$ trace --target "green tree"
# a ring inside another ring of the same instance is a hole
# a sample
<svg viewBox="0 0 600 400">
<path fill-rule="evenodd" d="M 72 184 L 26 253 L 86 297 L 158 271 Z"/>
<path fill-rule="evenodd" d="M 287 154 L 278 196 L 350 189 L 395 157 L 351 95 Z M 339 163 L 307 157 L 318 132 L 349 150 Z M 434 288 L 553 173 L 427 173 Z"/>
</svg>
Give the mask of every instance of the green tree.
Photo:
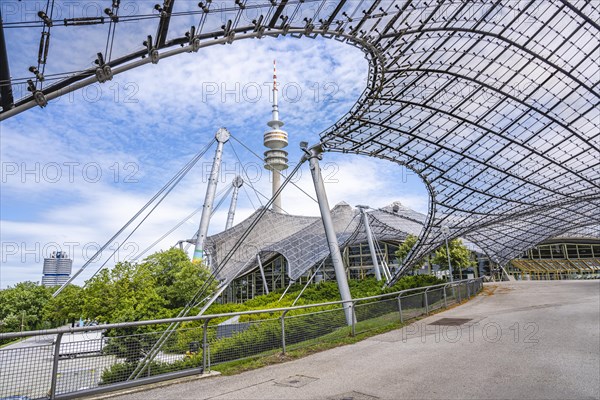
<svg viewBox="0 0 600 400">
<path fill-rule="evenodd" d="M 204 284 L 210 279 L 210 273 L 206 267 L 201 263 L 193 263 L 185 252 L 177 248 L 173 248 L 169 250 L 158 252 L 146 258 L 140 267 L 149 271 L 157 283 L 157 288 L 158 294 L 166 300 L 169 308 L 175 309 L 184 307 Z M 211 293 L 216 287 L 216 282 L 213 282 L 207 289 L 207 295 Z"/>
<path fill-rule="evenodd" d="M 84 314 L 101 322 L 117 322 L 167 318 L 176 315 L 180 309 L 188 303 L 196 293 L 210 278 L 210 272 L 200 264 L 194 264 L 182 250 L 172 249 L 151 255 L 139 264 L 125 262 L 119 263 L 110 270 L 104 270 L 86 284 L 85 295 Z M 157 330 L 162 330 L 165 326 L 146 326 L 142 327 L 111 330 L 108 335 L 116 338 L 104 349 L 110 354 L 125 357 L 127 361 L 132 362 L 142 358 L 160 336 L 148 333 Z M 216 283 L 211 283 L 207 288 L 206 297 L 213 293 Z"/>
<path fill-rule="evenodd" d="M 111 269 L 103 270 L 87 282 L 84 295 L 83 313 L 85 317 L 101 322 L 119 322 L 158 318 L 170 315 L 165 308 L 168 302 L 159 295 L 156 278 L 145 268 L 141 268 L 138 264 L 127 262 L 119 262 Z"/>
<path fill-rule="evenodd" d="M 462 279 L 462 270 L 476 265 L 475 261 L 472 259 L 471 252 L 466 247 L 460 239 L 453 239 L 448 244 L 450 252 L 450 258 L 454 272 L 458 271 Z M 433 259 L 433 263 L 439 265 L 441 270 L 446 270 L 449 268 L 448 263 L 448 258 L 445 244 L 436 250 L 435 255 Z"/>
<path fill-rule="evenodd" d="M 117 263 L 111 270 L 106 269 L 101 271 L 93 278 L 87 282 L 83 295 L 84 300 L 82 310 L 85 317 L 102 322 L 117 322 L 147 319 L 156 319 L 176 315 L 178 311 L 188 303 L 196 293 L 210 278 L 210 272 L 200 264 L 192 263 L 186 253 L 178 249 L 171 250 L 156 253 L 148 257 L 141 264 L 126 262 Z M 216 282 L 212 282 L 207 289 L 206 296 L 212 294 L 216 286 Z"/>
<path fill-rule="evenodd" d="M 75 320 L 79 320 L 82 316 L 84 300 L 83 295 L 83 288 L 75 285 L 69 284 L 58 296 L 50 298 L 43 307 L 42 314 L 43 320 L 48 322 L 55 326 Z"/>
<path fill-rule="evenodd" d="M 47 328 L 43 323 L 42 314 L 42 309 L 51 296 L 51 289 L 45 287 L 33 282 L 28 281 L 19 283 L 0 292 L 0 329 L 5 332 L 11 332 L 23 330 L 31 330 Z"/>
<path fill-rule="evenodd" d="M 400 264 L 401 264 L 406 257 L 410 251 L 415 245 L 418 239 L 416 235 L 409 234 L 399 247 L 395 254 Z M 413 269 L 421 269 L 425 262 L 426 261 L 422 258 L 418 260 L 413 264 Z"/>
</svg>

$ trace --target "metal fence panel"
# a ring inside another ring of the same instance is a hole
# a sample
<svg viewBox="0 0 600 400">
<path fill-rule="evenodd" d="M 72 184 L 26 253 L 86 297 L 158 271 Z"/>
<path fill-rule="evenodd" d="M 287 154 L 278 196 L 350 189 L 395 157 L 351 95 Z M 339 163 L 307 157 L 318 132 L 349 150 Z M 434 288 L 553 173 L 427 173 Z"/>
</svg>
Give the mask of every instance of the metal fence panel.
<svg viewBox="0 0 600 400">
<path fill-rule="evenodd" d="M 444 296 L 444 292 L 443 288 L 440 288 L 427 291 L 428 307 L 430 312 L 441 308 L 445 306 Z"/>
<path fill-rule="evenodd" d="M 287 347 L 294 349 L 307 346 L 314 344 L 314 339 L 327 340 L 329 336 L 338 337 L 335 334 L 341 330 L 349 333 L 343 308 L 339 305 L 334 308 L 322 310 L 312 313 L 307 313 L 285 316 L 285 342 Z"/>
<path fill-rule="evenodd" d="M 46 344 L 39 344 L 34 341 L 27 340 L 10 345 L 10 348 L 0 349 L 0 398 L 15 396 L 20 396 L 32 398 L 32 399 L 46 397 L 50 391 L 52 372 L 54 347 L 51 341 Z"/>
<path fill-rule="evenodd" d="M 56 396 L 78 394 L 112 388 L 149 379 L 166 379 L 176 374 L 193 374 L 209 370 L 212 365 L 309 346 L 382 327 L 399 321 L 401 315 L 403 322 L 476 295 L 483 287 L 481 278 L 469 282 L 465 281 L 362 299 L 353 300 L 355 321 L 352 327 L 347 326 L 342 305 L 336 302 L 290 308 L 233 313 L 219 316 L 203 316 L 181 319 L 123 323 L 91 328 L 87 331 L 65 332 L 59 330 L 18 334 L 12 336 L 31 336 L 0 350 L 0 398 L 22 396 L 34 399 L 51 397 L 54 388 Z"/>
<path fill-rule="evenodd" d="M 403 295 L 401 298 L 401 303 L 403 318 L 405 322 L 408 319 L 415 318 L 420 316 L 426 313 L 425 306 L 425 299 L 423 293 L 415 293 L 413 294 Z"/>
<path fill-rule="evenodd" d="M 278 318 L 255 320 L 238 323 L 228 335 L 223 335 L 219 326 L 209 326 L 208 331 L 208 344 L 207 355 L 211 365 L 252 357 L 269 351 L 281 348 L 281 324 Z"/>
<path fill-rule="evenodd" d="M 398 322 L 398 313 L 399 311 L 397 297 L 392 297 L 394 298 L 383 299 L 376 301 L 355 305 L 355 312 L 356 322 L 355 333 L 360 333 L 375 329 L 380 326 Z"/>
</svg>

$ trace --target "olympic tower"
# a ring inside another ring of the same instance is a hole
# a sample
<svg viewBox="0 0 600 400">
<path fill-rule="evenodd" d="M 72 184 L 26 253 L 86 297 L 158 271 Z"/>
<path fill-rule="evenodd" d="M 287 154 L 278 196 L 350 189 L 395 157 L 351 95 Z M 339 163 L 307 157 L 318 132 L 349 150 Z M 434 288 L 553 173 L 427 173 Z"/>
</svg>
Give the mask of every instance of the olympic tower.
<svg viewBox="0 0 600 400">
<path fill-rule="evenodd" d="M 269 150 L 265 151 L 264 155 L 265 169 L 271 171 L 272 189 L 273 197 L 280 187 L 281 183 L 281 176 L 280 172 L 288 168 L 287 151 L 283 150 L 288 144 L 288 137 L 286 132 L 280 128 L 285 124 L 279 120 L 278 101 L 278 90 L 276 76 L 276 62 L 274 59 L 273 64 L 273 93 L 272 120 L 267 124 L 271 129 L 264 133 L 264 144 Z M 281 199 L 278 195 L 274 201 L 272 209 L 276 212 L 283 212 L 281 204 Z"/>
</svg>

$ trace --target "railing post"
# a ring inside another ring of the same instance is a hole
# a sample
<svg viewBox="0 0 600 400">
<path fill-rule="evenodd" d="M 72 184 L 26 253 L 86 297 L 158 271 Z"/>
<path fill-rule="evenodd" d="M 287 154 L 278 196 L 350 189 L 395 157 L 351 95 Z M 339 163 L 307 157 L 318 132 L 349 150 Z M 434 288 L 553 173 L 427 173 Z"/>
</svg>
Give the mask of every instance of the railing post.
<svg viewBox="0 0 600 400">
<path fill-rule="evenodd" d="M 457 301 L 458 299 L 458 304 L 460 304 L 462 300 L 461 297 L 461 284 L 459 281 L 458 286 L 457 290 L 458 289 L 457 291 L 458 295 Z"/>
<path fill-rule="evenodd" d="M 471 296 L 469 284 L 471 282 L 467 282 L 466 284 L 467 290 L 467 299 L 470 299 Z"/>
<path fill-rule="evenodd" d="M 427 288 L 424 293 L 425 306 L 426 310 L 426 315 L 429 315 L 429 308 L 427 292 L 428 290 Z"/>
<path fill-rule="evenodd" d="M 282 341 L 282 354 L 284 354 L 285 356 L 286 350 L 285 330 L 285 315 L 287 314 L 288 310 L 287 310 L 283 312 L 281 317 L 280 319 L 281 323 Z"/>
<path fill-rule="evenodd" d="M 444 304 L 445 309 L 449 308 L 448 307 L 447 300 L 446 285 L 443 288 Z"/>
<path fill-rule="evenodd" d="M 49 400 L 54 400 L 56 395 L 56 391 L 58 372 L 58 367 L 60 351 L 60 347 L 63 333 L 58 333 L 56 339 L 54 346 L 53 364 L 52 368 L 51 381 L 51 385 L 49 395 Z"/>
<path fill-rule="evenodd" d="M 203 347 L 202 345 L 203 353 L 203 366 L 202 373 L 205 374 L 207 370 L 207 365 L 208 345 L 207 334 L 208 324 L 210 320 L 211 319 L 207 319 L 204 321 L 203 330 Z"/>
<path fill-rule="evenodd" d="M 403 323 L 403 316 L 401 300 L 401 295 L 403 294 L 399 294 L 398 297 L 398 305 L 400 317 L 400 322 Z"/>
<path fill-rule="evenodd" d="M 353 300 L 350 304 L 350 309 L 352 318 L 352 322 L 351 327 L 352 335 L 354 338 L 356 331 L 356 318 L 355 307 L 355 303 Z"/>
</svg>

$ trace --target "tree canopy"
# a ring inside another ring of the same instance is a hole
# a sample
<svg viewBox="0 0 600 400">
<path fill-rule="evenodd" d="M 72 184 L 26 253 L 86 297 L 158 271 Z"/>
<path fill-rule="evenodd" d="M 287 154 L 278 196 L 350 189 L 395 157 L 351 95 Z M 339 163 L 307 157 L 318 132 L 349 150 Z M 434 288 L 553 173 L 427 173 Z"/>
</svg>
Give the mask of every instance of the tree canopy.
<svg viewBox="0 0 600 400">
<path fill-rule="evenodd" d="M 27 330 L 42 329 L 47 327 L 44 323 L 42 310 L 50 298 L 52 292 L 50 288 L 38 285 L 33 282 L 21 282 L 0 292 L 0 332 L 11 332 L 23 330 Z"/>
<path fill-rule="evenodd" d="M 448 242 L 448 246 L 450 251 L 450 259 L 452 264 L 453 270 L 458 269 L 465 269 L 477 265 L 471 256 L 471 251 L 466 248 L 461 239 L 454 239 Z M 433 263 L 438 265 L 442 270 L 446 270 L 449 268 L 448 263 L 448 258 L 445 244 L 436 250 L 435 255 L 433 258 Z"/>
<path fill-rule="evenodd" d="M 402 263 L 410 251 L 415 245 L 418 239 L 416 235 L 409 234 L 406 238 L 401 244 L 395 254 L 398 259 L 399 263 Z M 425 259 L 420 259 L 413 264 L 413 269 L 417 269 L 422 268 L 425 262 Z"/>
<path fill-rule="evenodd" d="M 210 272 L 200 263 L 192 263 L 187 255 L 179 249 L 171 249 L 150 255 L 140 263 L 120 262 L 110 269 L 103 269 L 86 283 L 84 288 L 74 285 L 69 285 L 56 297 L 52 299 L 52 293 L 57 289 L 41 286 L 34 282 L 24 282 L 0 291 L 0 332 L 19 331 L 22 325 L 26 330 L 47 328 L 82 319 L 108 323 L 149 319 L 167 318 L 176 315 L 210 278 Z M 217 282 L 212 282 L 208 287 L 207 295 L 213 292 Z"/>
</svg>

